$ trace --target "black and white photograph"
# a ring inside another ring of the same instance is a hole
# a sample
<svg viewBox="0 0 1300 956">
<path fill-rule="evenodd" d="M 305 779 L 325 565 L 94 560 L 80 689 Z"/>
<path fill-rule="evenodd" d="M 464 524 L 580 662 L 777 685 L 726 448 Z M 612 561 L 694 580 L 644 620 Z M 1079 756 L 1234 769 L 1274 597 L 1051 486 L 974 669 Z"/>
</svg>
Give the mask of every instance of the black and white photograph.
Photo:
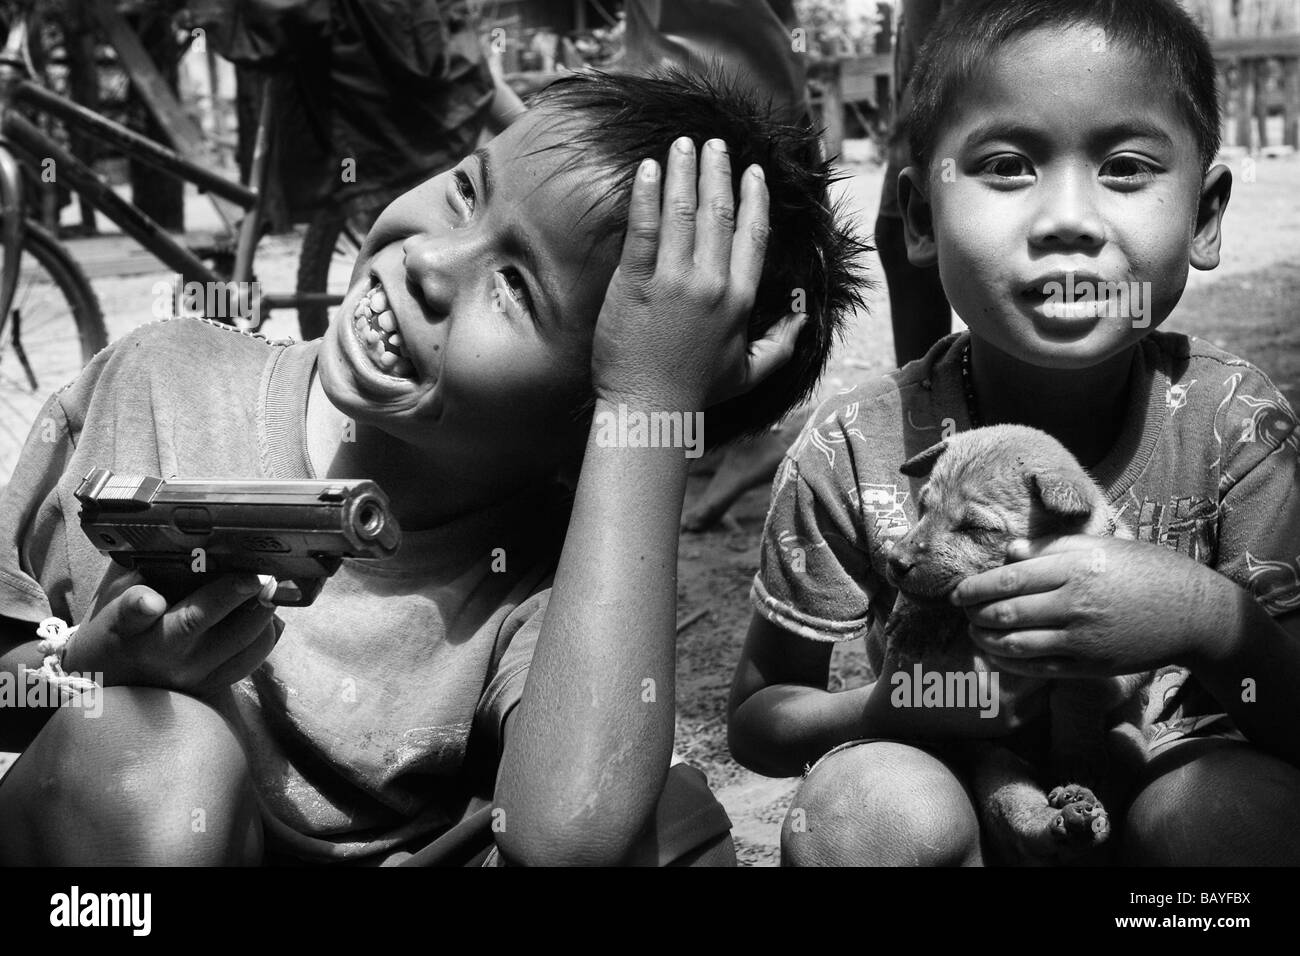
<svg viewBox="0 0 1300 956">
<path fill-rule="evenodd" d="M 430 882 L 357 874 L 368 868 L 856 868 L 856 886 L 887 911 L 954 894 L 1027 928 L 1055 913 L 1112 939 L 1155 928 L 1242 939 L 1241 930 L 1281 927 L 1288 905 L 1261 880 L 1300 861 L 1300 0 L 0 0 L 0 867 L 30 898 L 6 913 L 19 930 L 168 938 L 198 897 L 239 887 L 228 867 L 295 872 L 253 887 L 356 888 L 359 912 L 417 902 Z M 715 921 L 736 896 L 710 877 Z M 701 891 L 665 876 L 664 900 Z"/>
</svg>

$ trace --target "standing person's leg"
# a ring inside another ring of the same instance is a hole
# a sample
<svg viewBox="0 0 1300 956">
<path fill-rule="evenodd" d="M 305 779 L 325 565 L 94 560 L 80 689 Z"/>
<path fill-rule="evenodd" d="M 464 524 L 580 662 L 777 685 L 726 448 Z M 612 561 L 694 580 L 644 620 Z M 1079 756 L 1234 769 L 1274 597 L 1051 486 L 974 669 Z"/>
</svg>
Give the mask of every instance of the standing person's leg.
<svg viewBox="0 0 1300 956">
<path fill-rule="evenodd" d="M 901 219 L 882 215 L 877 218 L 875 228 L 875 242 L 887 283 L 896 362 L 899 367 L 924 356 L 939 339 L 952 332 L 951 310 L 940 280 L 937 266 L 922 268 L 912 265 L 907 256 Z"/>
<path fill-rule="evenodd" d="M 913 265 L 908 258 L 897 188 L 898 175 L 911 161 L 909 146 L 896 134 L 890 144 L 878 215 L 875 225 L 875 243 L 887 283 L 896 362 L 899 367 L 924 356 L 933 344 L 951 331 L 951 310 L 942 286 L 937 265 L 921 268 Z M 909 107 L 911 98 L 904 94 L 899 105 L 900 111 Z"/>
<path fill-rule="evenodd" d="M 904 0 L 899 7 L 899 18 L 895 40 L 895 83 L 894 124 L 875 232 L 875 241 L 888 287 L 896 362 L 899 367 L 924 356 L 932 345 L 951 331 L 951 309 L 942 288 L 937 266 L 921 268 L 912 265 L 907 256 L 897 189 L 898 175 L 912 160 L 903 125 L 911 106 L 910 75 L 918 51 L 943 10 L 952 5 L 953 0 Z"/>
</svg>

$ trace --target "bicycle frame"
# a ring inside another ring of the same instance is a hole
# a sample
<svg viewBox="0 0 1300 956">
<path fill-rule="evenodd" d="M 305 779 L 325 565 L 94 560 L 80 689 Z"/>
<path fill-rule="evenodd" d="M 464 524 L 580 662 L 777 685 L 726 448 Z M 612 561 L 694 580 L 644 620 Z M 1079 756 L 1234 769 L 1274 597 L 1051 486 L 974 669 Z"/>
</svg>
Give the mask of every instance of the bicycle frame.
<svg viewBox="0 0 1300 956">
<path fill-rule="evenodd" d="M 199 166 L 167 148 L 34 83 L 26 77 L 26 22 L 21 16 L 15 21 L 0 57 L 0 212 L 3 216 L 0 238 L 6 253 L 0 279 L 0 334 L 7 322 L 17 281 L 24 224 L 22 162 L 35 170 L 51 159 L 61 183 L 65 183 L 188 283 L 233 283 L 239 295 L 238 314 L 247 314 L 253 255 L 260 233 L 261 220 L 259 200 L 268 172 L 269 133 L 273 120 L 272 79 L 264 96 L 258 128 L 252 175 L 255 188 L 248 188 Z M 156 221 L 114 192 L 88 165 L 75 157 L 15 110 L 19 105 L 38 109 L 117 148 L 124 154 L 162 172 L 184 179 L 249 211 L 240 224 L 234 269 L 230 277 L 222 277 L 164 230 Z M 269 310 L 309 303 L 336 304 L 340 298 L 334 294 L 262 295 L 259 307 Z"/>
</svg>

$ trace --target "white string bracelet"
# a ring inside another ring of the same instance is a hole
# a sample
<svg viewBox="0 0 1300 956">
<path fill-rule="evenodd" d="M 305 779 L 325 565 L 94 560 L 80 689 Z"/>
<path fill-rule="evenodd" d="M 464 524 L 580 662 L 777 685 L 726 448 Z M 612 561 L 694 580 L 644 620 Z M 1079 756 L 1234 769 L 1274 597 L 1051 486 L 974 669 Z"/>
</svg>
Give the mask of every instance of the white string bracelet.
<svg viewBox="0 0 1300 956">
<path fill-rule="evenodd" d="M 42 665 L 38 670 L 25 668 L 26 673 L 42 679 L 59 693 L 61 700 L 65 701 L 74 694 L 100 687 L 94 680 L 65 672 L 63 662 L 67 647 L 79 626 L 69 627 L 61 618 L 51 617 L 42 621 L 37 627 L 38 649 L 44 657 Z"/>
</svg>

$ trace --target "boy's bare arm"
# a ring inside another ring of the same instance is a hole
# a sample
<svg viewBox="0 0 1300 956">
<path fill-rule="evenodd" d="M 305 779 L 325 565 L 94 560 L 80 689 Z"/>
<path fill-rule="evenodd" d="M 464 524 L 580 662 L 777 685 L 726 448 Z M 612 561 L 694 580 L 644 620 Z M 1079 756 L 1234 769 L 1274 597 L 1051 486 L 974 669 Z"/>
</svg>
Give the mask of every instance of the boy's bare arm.
<svg viewBox="0 0 1300 956">
<path fill-rule="evenodd" d="M 1186 665 L 1255 745 L 1300 765 L 1300 740 L 1294 730 L 1300 723 L 1300 614 L 1274 620 L 1247 591 L 1219 572 L 1159 545 L 1114 539 L 1072 536 L 1038 543 L 1021 542 L 1011 548 L 1012 563 L 966 580 L 954 591 L 954 602 L 966 606 L 973 638 L 997 666 L 1021 675 L 1051 677 L 1094 676 L 1138 673 L 1169 664 Z"/>
<path fill-rule="evenodd" d="M 26 693 L 22 678 L 26 669 L 39 669 L 43 657 L 38 650 L 38 642 L 34 637 L 37 624 L 0 616 L 0 679 L 12 680 L 19 693 Z M 27 746 L 53 710 L 49 708 L 14 707 L 0 711 L 0 750 L 21 751 Z"/>
<path fill-rule="evenodd" d="M 279 634 L 270 625 L 274 610 L 252 597 L 260 591 L 268 598 L 273 586 L 262 583 L 256 575 L 223 575 L 168 608 L 163 597 L 142 583 L 136 573 L 108 579 L 97 596 L 96 605 L 69 642 L 62 658 L 64 671 L 101 680 L 104 686 L 121 685 L 166 687 L 198 696 L 227 687 L 252 671 L 271 650 Z M 40 669 L 43 659 L 33 624 L 0 616 L 0 673 L 11 675 L 18 693 L 27 694 L 27 669 Z M 23 708 L 0 712 L 0 749 L 24 750 L 54 711 L 50 708 Z"/>
<path fill-rule="evenodd" d="M 650 820 L 669 768 L 675 721 L 676 570 L 678 531 L 688 462 L 683 448 L 622 447 L 601 438 L 603 416 L 664 413 L 691 415 L 718 401 L 746 390 L 789 357 L 798 325 L 787 320 L 756 344 L 744 339 L 766 243 L 767 197 L 764 182 L 752 169 L 742 177 L 741 209 L 734 215 L 728 154 L 710 143 L 702 151 L 697 202 L 695 149 L 673 149 L 668 164 L 661 222 L 658 165 L 647 160 L 635 178 L 622 260 L 597 323 L 592 362 L 596 406 L 568 533 L 521 702 L 509 720 L 495 795 L 506 821 L 497 843 L 508 860 L 524 863 L 615 863 L 621 861 Z"/>
<path fill-rule="evenodd" d="M 1006 735 L 1034 717 L 1042 702 L 1039 696 L 1020 701 L 1011 691 L 1003 692 L 996 717 L 990 718 L 973 709 L 895 707 L 891 700 L 895 687 L 888 665 L 874 683 L 834 692 L 827 690 L 832 644 L 811 641 L 788 632 L 755 613 L 734 679 L 729 704 L 729 745 L 736 760 L 753 771 L 772 776 L 795 776 L 835 746 L 853 740 L 868 738 L 920 740 L 981 739 Z"/>
<path fill-rule="evenodd" d="M 826 690 L 833 644 L 800 640 L 755 612 L 733 681 L 728 708 L 728 744 L 734 758 L 749 769 L 770 776 L 798 776 L 811 763 L 838 744 L 864 735 L 864 716 L 873 684 L 834 694 Z"/>
</svg>

